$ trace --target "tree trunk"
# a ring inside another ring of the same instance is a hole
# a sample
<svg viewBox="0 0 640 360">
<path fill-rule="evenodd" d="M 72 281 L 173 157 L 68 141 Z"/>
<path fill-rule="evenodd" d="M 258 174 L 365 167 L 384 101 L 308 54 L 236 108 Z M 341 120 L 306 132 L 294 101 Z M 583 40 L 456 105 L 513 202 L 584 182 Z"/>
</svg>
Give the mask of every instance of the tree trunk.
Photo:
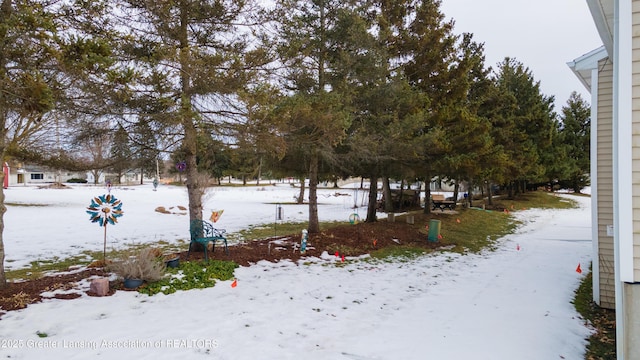
<svg viewBox="0 0 640 360">
<path fill-rule="evenodd" d="M 454 201 L 457 201 L 458 198 L 460 185 L 458 180 L 455 181 L 453 197 Z"/>
<path fill-rule="evenodd" d="M 390 213 L 394 211 L 390 186 L 389 179 L 388 177 L 383 177 L 383 190 L 382 188 L 384 201 L 383 207 L 384 205 L 384 210 L 386 213 Z M 377 204 L 377 198 L 376 200 L 376 206 Z"/>
<path fill-rule="evenodd" d="M 376 212 L 377 211 L 376 207 L 378 191 L 377 187 L 378 183 L 378 178 L 374 175 L 370 176 L 369 197 L 369 203 L 367 209 L 367 214 L 365 222 L 370 223 L 377 221 Z"/>
<path fill-rule="evenodd" d="M 430 171 L 427 170 L 425 178 L 425 205 L 423 211 L 424 214 L 430 214 L 431 212 L 431 197 L 430 193 L 431 175 Z"/>
<path fill-rule="evenodd" d="M 302 177 L 300 179 L 300 189 L 299 194 L 297 198 L 297 204 L 303 204 L 304 197 L 305 191 L 305 179 L 306 178 Z"/>
<path fill-rule="evenodd" d="M 188 4 L 184 1 L 181 1 L 180 25 L 178 30 L 179 32 L 179 60 L 181 71 L 180 86 L 181 84 L 181 102 L 180 115 L 184 134 L 183 145 L 185 152 L 186 174 L 187 178 L 186 183 L 189 206 L 189 221 L 202 220 L 202 198 L 205 184 L 202 184 L 198 175 L 197 162 L 197 129 L 191 103 L 191 73 L 189 64 L 190 62 L 190 49 L 188 41 L 188 27 L 189 21 L 187 8 Z"/>
<path fill-rule="evenodd" d="M 4 266 L 5 253 L 4 246 L 3 238 L 4 224 L 4 215 L 6 211 L 4 190 L 4 186 L 0 186 L 0 289 L 6 287 L 6 278 Z M 0 174 L 0 184 L 2 184 L 5 176 L 3 170 Z M 4 164 L 4 156 L 0 157 L 0 158 Z M 0 154 L 4 153 L 4 151 L 0 151 Z"/>
<path fill-rule="evenodd" d="M 404 194 L 404 179 L 402 179 L 401 182 L 399 190 L 398 210 L 400 212 L 401 212 L 403 208 Z"/>
<path fill-rule="evenodd" d="M 190 221 L 198 219 L 198 220 L 202 220 L 202 212 L 203 208 L 202 203 L 202 197 L 204 188 L 204 184 L 200 184 L 196 163 L 196 154 L 188 154 L 185 156 L 186 164 L 186 174 L 187 178 L 186 183 L 189 205 L 189 217 Z"/>
<path fill-rule="evenodd" d="M 513 183 L 514 182 L 509 182 L 507 187 L 508 191 L 508 199 L 512 199 L 514 198 Z"/>
<path fill-rule="evenodd" d="M 260 157 L 259 162 L 258 168 L 258 172 L 257 176 L 256 185 L 259 187 L 262 174 L 262 157 Z"/>
<path fill-rule="evenodd" d="M 7 101 L 5 97 L 6 93 L 6 85 L 4 82 L 5 79 L 3 75 L 0 79 L 0 162 L 4 165 L 5 158 L 7 127 L 7 117 L 6 106 Z M 4 188 L 1 184 L 4 184 L 4 171 L 1 171 L 0 178 L 0 288 L 6 287 L 6 277 L 4 265 L 5 255 L 3 236 L 4 228 L 4 215 L 6 212 Z M 12 3 L 10 0 L 2 0 L 0 11 L 0 20 L 4 25 L 6 18 L 10 16 L 12 9 L 11 7 Z M 0 64 L 3 74 L 5 74 L 7 65 L 7 60 L 4 53 L 0 51 Z M 6 41 L 3 34 L 2 42 Z M 24 181 L 26 185 L 26 177 Z"/>
<path fill-rule="evenodd" d="M 487 184 L 487 193 L 488 203 L 489 205 L 493 205 L 493 197 L 492 188 L 492 184 L 493 183 L 489 182 Z"/>
<path fill-rule="evenodd" d="M 318 214 L 317 194 L 318 178 L 318 173 L 319 159 L 318 154 L 316 149 L 313 149 L 311 154 L 309 176 L 309 219 L 308 232 L 311 234 L 318 233 L 320 232 Z"/>
</svg>

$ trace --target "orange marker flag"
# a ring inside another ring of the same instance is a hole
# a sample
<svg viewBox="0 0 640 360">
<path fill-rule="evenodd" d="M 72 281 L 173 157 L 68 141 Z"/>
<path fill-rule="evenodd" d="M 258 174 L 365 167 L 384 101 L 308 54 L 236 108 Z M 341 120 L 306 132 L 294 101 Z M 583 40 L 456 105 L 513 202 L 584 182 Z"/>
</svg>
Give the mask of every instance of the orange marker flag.
<svg viewBox="0 0 640 360">
<path fill-rule="evenodd" d="M 580 274 L 582 273 L 582 271 L 580 263 L 579 263 L 576 269 L 576 272 Z"/>
<path fill-rule="evenodd" d="M 335 254 L 336 257 L 339 257 L 340 256 L 338 251 L 336 251 Z"/>
<path fill-rule="evenodd" d="M 457 219 L 456 220 L 457 223 L 461 223 L 461 221 L 459 218 Z"/>
<path fill-rule="evenodd" d="M 438 239 L 442 239 L 443 238 L 441 234 L 438 234 L 437 238 L 438 236 Z"/>
<path fill-rule="evenodd" d="M 374 239 L 373 242 L 373 246 L 376 247 L 377 243 L 377 239 Z"/>
<path fill-rule="evenodd" d="M 234 280 L 231 285 L 232 289 L 233 288 L 237 287 L 237 279 L 234 279 Z"/>
<path fill-rule="evenodd" d="M 345 257 L 346 256 L 342 255 L 341 260 L 343 263 L 345 261 Z"/>
</svg>

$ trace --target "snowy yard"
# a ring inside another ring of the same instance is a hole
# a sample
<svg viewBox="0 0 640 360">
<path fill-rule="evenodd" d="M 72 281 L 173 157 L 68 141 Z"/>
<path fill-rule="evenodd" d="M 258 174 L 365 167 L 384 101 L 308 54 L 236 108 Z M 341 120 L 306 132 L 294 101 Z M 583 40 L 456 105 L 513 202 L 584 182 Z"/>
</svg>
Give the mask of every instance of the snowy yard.
<svg viewBox="0 0 640 360">
<path fill-rule="evenodd" d="M 345 359 L 582 359 L 589 330 L 571 304 L 573 293 L 584 275 L 575 271 L 578 264 L 587 270 L 591 257 L 590 198 L 575 198 L 582 206 L 575 210 L 527 210 L 513 213 L 525 224 L 516 233 L 499 240 L 498 250 L 465 256 L 444 252 L 406 262 L 378 263 L 352 260 L 344 266 L 334 266 L 334 256 L 315 258 L 305 264 L 264 262 L 236 270 L 237 287 L 222 281 L 212 288 L 151 296 L 121 291 L 110 297 L 96 298 L 85 295 L 75 300 L 49 300 L 4 315 L 0 320 L 0 358 L 23 359 L 161 359 Z M 7 203 L 32 206 L 9 205 L 4 234 L 8 268 L 20 268 L 34 260 L 74 255 L 84 250 L 102 251 L 102 229 L 90 222 L 85 210 L 93 196 L 103 194 L 105 189 L 79 186 L 66 190 L 44 190 L 30 187 L 6 189 Z M 123 203 L 124 214 L 117 225 L 108 228 L 108 245 L 114 247 L 162 240 L 175 243 L 188 237 L 188 217 L 176 207 L 188 205 L 184 188 L 138 186 L 111 190 Z M 273 223 L 276 203 L 289 203 L 298 192 L 288 185 L 217 189 L 207 197 L 205 210 L 225 209 L 219 223 L 231 233 L 252 225 Z M 333 196 L 336 190 L 320 190 L 319 220 L 346 220 L 364 194 L 351 189 L 339 189 L 352 196 Z M 303 220 L 307 215 L 307 206 L 284 204 L 285 221 Z M 174 214 L 163 214 L 153 211 L 157 206 L 173 207 Z"/>
</svg>

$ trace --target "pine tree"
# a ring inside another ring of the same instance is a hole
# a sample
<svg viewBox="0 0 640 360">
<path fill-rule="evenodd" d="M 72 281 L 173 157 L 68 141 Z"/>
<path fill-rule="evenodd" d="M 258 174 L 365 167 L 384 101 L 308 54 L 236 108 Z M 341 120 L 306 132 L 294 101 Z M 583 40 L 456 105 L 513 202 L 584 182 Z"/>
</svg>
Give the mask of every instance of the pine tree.
<svg viewBox="0 0 640 360">
<path fill-rule="evenodd" d="M 110 49 L 98 28 L 86 31 L 92 26 L 69 20 L 96 16 L 104 7 L 104 1 L 84 2 L 80 7 L 74 2 L 65 3 L 24 0 L 0 0 L 0 110 L 0 161 L 5 162 L 9 157 L 26 159 L 43 163 L 61 163 L 65 160 L 60 146 L 53 152 L 53 145 L 59 143 L 55 137 L 61 125 L 61 118 L 75 115 L 72 109 L 87 109 L 95 83 L 111 70 Z M 3 190 L 0 186 L 0 288 L 6 284 L 4 269 L 4 245 L 2 237 L 5 210 Z"/>
<path fill-rule="evenodd" d="M 588 175 L 590 171 L 590 129 L 591 125 L 590 112 L 590 106 L 578 93 L 573 92 L 568 100 L 566 105 L 562 107 L 562 126 L 560 130 L 560 134 L 561 142 L 567 146 L 567 163 L 568 169 L 565 180 L 568 180 L 575 193 L 579 193 L 584 186 L 588 185 Z"/>
<path fill-rule="evenodd" d="M 455 145 L 452 141 L 450 127 L 454 127 L 458 121 L 465 120 L 458 116 L 456 109 L 467 94 L 468 86 L 465 82 L 468 75 L 462 63 L 458 47 L 459 36 L 453 34 L 454 20 L 445 20 L 445 16 L 440 11 L 440 0 L 422 0 L 416 2 L 415 10 L 399 49 L 404 59 L 408 59 L 402 67 L 412 89 L 424 99 L 417 112 L 420 116 L 420 128 L 414 139 L 415 148 L 420 157 L 416 170 L 421 172 L 427 184 L 436 176 L 444 177 L 451 174 L 446 158 L 447 154 L 451 154 Z M 430 194 L 428 185 L 425 196 L 428 200 Z M 425 206 L 424 211 L 428 214 L 430 206 Z"/>
<path fill-rule="evenodd" d="M 159 142 L 156 133 L 149 122 L 144 119 L 140 119 L 134 125 L 130 135 L 132 143 L 132 147 L 134 152 L 133 157 L 135 161 L 135 165 L 140 171 L 140 184 L 143 184 L 144 178 L 145 176 L 154 177 L 160 173 L 162 173 L 162 165 L 159 160 L 160 156 Z"/>
<path fill-rule="evenodd" d="M 343 140 L 350 121 L 343 96 L 348 96 L 344 89 L 340 90 L 341 80 L 332 77 L 334 70 L 344 69 L 340 56 L 340 32 L 337 26 L 341 16 L 349 12 L 350 3 L 334 0 L 282 0 L 277 2 L 275 13 L 279 21 L 277 39 L 279 59 L 284 65 L 284 70 L 282 87 L 289 91 L 287 98 L 283 100 L 277 110 L 287 124 L 285 136 L 292 140 L 288 144 L 295 144 L 295 150 L 287 149 L 288 152 L 301 151 L 304 159 L 309 180 L 309 233 L 319 233 L 319 225 L 317 207 L 317 190 L 321 162 L 331 161 L 334 156 L 334 147 Z"/>
<path fill-rule="evenodd" d="M 495 79 L 498 87 L 512 98 L 512 106 L 503 108 L 500 118 L 495 119 L 503 123 L 494 123 L 493 126 L 504 133 L 496 134 L 501 138 L 497 143 L 502 145 L 509 162 L 506 169 L 507 179 L 511 185 L 510 190 L 523 190 L 523 184 L 527 181 L 539 181 L 544 179 L 545 168 L 541 160 L 544 153 L 550 151 L 552 143 L 552 134 L 555 124 L 555 114 L 553 110 L 553 97 L 547 97 L 540 92 L 540 83 L 534 80 L 533 73 L 521 63 L 513 59 L 507 58 L 498 65 Z M 513 191 L 509 193 L 513 197 Z"/>
<path fill-rule="evenodd" d="M 130 170 L 133 164 L 132 158 L 131 143 L 127 131 L 121 126 L 119 126 L 113 135 L 110 150 L 110 161 L 111 163 L 110 170 L 117 174 L 116 182 L 120 183 L 123 176 L 129 170 Z"/>
<path fill-rule="evenodd" d="M 266 63 L 267 52 L 250 36 L 257 8 L 253 2 L 183 0 L 135 1 L 123 1 L 118 2 L 118 12 L 113 14 L 115 28 L 122 33 L 121 64 L 134 70 L 138 80 L 136 84 L 118 93 L 122 106 L 130 109 L 139 116 L 154 122 L 156 127 L 167 133 L 179 134 L 180 148 L 184 155 L 187 192 L 189 200 L 189 218 L 202 219 L 202 196 L 209 181 L 198 172 L 199 136 L 206 136 L 212 139 L 231 134 L 225 133 L 237 119 L 237 93 L 248 84 L 256 69 Z"/>
</svg>

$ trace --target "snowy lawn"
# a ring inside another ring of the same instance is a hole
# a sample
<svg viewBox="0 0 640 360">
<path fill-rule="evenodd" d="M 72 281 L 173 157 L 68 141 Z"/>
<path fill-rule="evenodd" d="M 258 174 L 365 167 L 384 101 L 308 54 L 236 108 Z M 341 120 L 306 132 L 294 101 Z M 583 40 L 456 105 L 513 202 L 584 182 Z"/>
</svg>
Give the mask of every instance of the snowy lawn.
<svg viewBox="0 0 640 360">
<path fill-rule="evenodd" d="M 114 296 L 100 298 L 85 296 L 74 300 L 49 300 L 4 315 L 0 321 L 0 358 L 23 359 L 155 359 L 369 359 L 582 359 L 589 331 L 570 303 L 583 274 L 576 273 L 577 264 L 587 270 L 591 255 L 589 198 L 575 198 L 582 206 L 575 210 L 528 210 L 514 213 L 524 224 L 517 233 L 500 240 L 496 251 L 464 256 L 453 253 L 438 253 L 409 261 L 373 262 L 363 258 L 335 266 L 335 258 L 329 255 L 299 264 L 286 261 L 274 264 L 265 262 L 236 270 L 237 286 L 232 288 L 231 281 L 219 282 L 213 288 L 149 296 L 119 290 Z M 8 267 L 19 268 L 38 258 L 66 257 L 84 250 L 102 251 L 102 229 L 89 222 L 85 209 L 93 196 L 103 194 L 102 188 L 78 187 L 67 190 L 42 190 L 28 187 L 7 189 L 7 202 L 45 206 L 10 206 L 6 215 L 5 242 Z M 157 241 L 179 242 L 188 236 L 187 215 L 155 213 L 155 207 L 187 206 L 185 189 L 162 187 L 155 193 L 148 186 L 113 189 L 112 193 L 124 202 L 124 215 L 118 224 L 107 229 L 109 247 Z M 287 185 L 258 188 L 226 188 L 212 192 L 204 209 L 225 209 L 219 224 L 231 232 L 256 224 L 273 222 L 276 202 L 291 202 L 297 191 Z M 340 189 L 353 196 L 333 196 L 336 190 L 321 190 L 320 220 L 346 220 L 353 209 L 355 190 Z M 285 205 L 285 221 L 306 219 L 307 206 Z"/>
</svg>

